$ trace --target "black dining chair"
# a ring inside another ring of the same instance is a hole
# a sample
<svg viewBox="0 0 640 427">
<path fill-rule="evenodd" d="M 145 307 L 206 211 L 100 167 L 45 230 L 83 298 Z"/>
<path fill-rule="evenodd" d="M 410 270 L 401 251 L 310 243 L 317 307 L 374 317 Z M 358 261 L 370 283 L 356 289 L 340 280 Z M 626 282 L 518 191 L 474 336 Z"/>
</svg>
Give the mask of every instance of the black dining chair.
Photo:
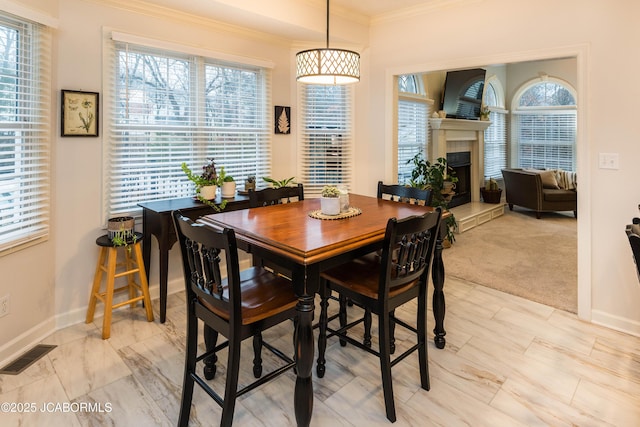
<svg viewBox="0 0 640 427">
<path fill-rule="evenodd" d="M 221 426 L 231 426 L 237 397 L 280 375 L 295 366 L 295 360 L 262 340 L 262 331 L 287 320 L 296 318 L 296 305 L 298 300 L 289 281 L 260 267 L 253 267 L 239 272 L 238 252 L 234 230 L 230 229 L 218 229 L 196 223 L 175 210 L 173 217 L 182 255 L 187 305 L 187 324 L 186 351 L 182 397 L 178 424 L 183 427 L 188 425 L 195 382 L 217 403 L 222 407 Z M 253 374 L 258 379 L 239 389 L 239 371 L 241 359 L 241 341 L 253 337 L 254 358 L 253 363 Z M 224 394 L 218 394 L 207 381 L 215 377 L 216 372 L 217 352 L 227 347 L 228 351 L 226 379 Z M 263 376 L 261 350 L 264 346 L 284 361 L 283 365 Z M 206 352 L 198 354 L 198 321 L 203 321 Z M 196 372 L 196 364 L 204 360 L 204 378 Z M 217 344 L 218 335 L 222 335 L 228 339 L 223 344 Z M 222 278 L 221 265 L 224 261 L 227 277 Z"/>
<path fill-rule="evenodd" d="M 417 349 L 421 387 L 426 390 L 430 389 L 428 366 L 427 343 L 427 284 L 441 217 L 441 208 L 437 208 L 432 212 L 399 220 L 394 218 L 389 219 L 385 233 L 382 254 L 373 253 L 321 273 L 321 306 L 317 368 L 317 377 L 324 377 L 326 366 L 325 354 L 327 338 L 334 336 L 379 357 L 383 389 L 387 418 L 394 423 L 396 418 L 392 384 L 391 368 Z M 362 307 L 378 316 L 379 349 L 374 349 L 346 335 L 346 331 L 365 321 L 364 316 L 336 329 L 330 327 L 327 312 L 328 300 L 332 291 L 351 300 L 358 306 Z M 395 325 L 399 325 L 416 334 L 416 343 L 391 361 L 391 338 Z M 413 300 L 417 302 L 417 316 L 415 326 L 394 317 L 395 309 Z"/>
<path fill-rule="evenodd" d="M 289 187 L 268 188 L 256 191 L 249 189 L 249 204 L 250 208 L 254 208 L 295 202 L 304 200 L 304 189 L 302 183 L 295 186 Z M 278 273 L 288 278 L 291 278 L 291 272 L 279 266 L 253 255 L 253 264 L 262 266 Z"/>
<path fill-rule="evenodd" d="M 256 191 L 253 190 L 249 190 L 249 206 L 252 208 L 284 203 L 287 203 L 304 200 L 304 191 L 302 183 L 292 187 L 268 188 Z"/>
<path fill-rule="evenodd" d="M 430 206 L 432 197 L 431 189 L 423 189 L 395 184 L 383 184 L 382 181 L 378 181 L 377 192 L 377 198 L 382 199 L 388 199 L 394 201 L 417 205 Z M 371 311 L 365 308 L 364 323 L 364 330 L 363 343 L 368 346 L 371 346 Z M 391 354 L 395 354 L 395 339 L 393 333 L 391 336 Z"/>
<path fill-rule="evenodd" d="M 640 281 L 640 218 L 635 218 L 632 220 L 632 224 L 628 224 L 625 230 L 631 247 L 634 263 L 636 268 L 636 272 Z"/>
</svg>

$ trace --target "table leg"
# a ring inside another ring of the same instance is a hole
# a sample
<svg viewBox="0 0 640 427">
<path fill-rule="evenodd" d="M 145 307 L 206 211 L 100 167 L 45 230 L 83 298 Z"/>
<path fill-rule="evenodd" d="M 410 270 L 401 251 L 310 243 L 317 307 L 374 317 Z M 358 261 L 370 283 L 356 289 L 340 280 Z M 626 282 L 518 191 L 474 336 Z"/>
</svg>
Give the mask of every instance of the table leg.
<svg viewBox="0 0 640 427">
<path fill-rule="evenodd" d="M 445 277 L 445 273 L 444 264 L 442 258 L 442 253 L 443 247 L 442 242 L 446 233 L 446 223 L 442 222 L 441 229 L 435 247 L 432 269 L 432 279 L 434 288 L 432 304 L 435 322 L 434 335 L 434 341 L 437 348 L 444 349 L 446 342 L 445 338 L 446 332 L 444 328 L 445 306 L 445 298 L 443 290 Z"/>
<path fill-rule="evenodd" d="M 159 253 L 159 270 L 160 268 L 159 277 L 160 305 L 160 323 L 165 323 L 166 317 L 167 298 L 168 286 L 168 272 L 169 252 L 169 248 L 165 247 L 163 244 L 159 243 L 160 248 Z"/>
<path fill-rule="evenodd" d="M 149 280 L 150 266 L 151 242 L 151 233 L 149 229 L 150 227 L 148 223 L 147 213 L 146 210 L 143 210 L 143 227 L 142 249 L 144 266 L 147 279 Z"/>
<path fill-rule="evenodd" d="M 314 308 L 314 300 L 313 296 L 300 296 L 297 306 L 298 324 L 295 332 L 296 354 L 296 368 L 297 376 L 295 388 L 294 403 L 296 420 L 298 426 L 309 426 L 313 409 L 313 395 L 312 372 L 314 349 L 314 338 L 312 325 Z"/>
</svg>

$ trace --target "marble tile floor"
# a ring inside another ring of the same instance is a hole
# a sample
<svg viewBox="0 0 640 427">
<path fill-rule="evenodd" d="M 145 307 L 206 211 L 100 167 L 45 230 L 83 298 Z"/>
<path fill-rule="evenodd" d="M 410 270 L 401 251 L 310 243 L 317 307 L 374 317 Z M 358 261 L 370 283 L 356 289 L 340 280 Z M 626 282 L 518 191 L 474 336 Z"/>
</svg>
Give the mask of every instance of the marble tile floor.
<svg viewBox="0 0 640 427">
<path fill-rule="evenodd" d="M 394 390 L 399 426 L 640 426 L 640 338 L 581 322 L 575 315 L 448 276 L 446 284 L 447 311 L 445 323 L 447 347 L 440 351 L 429 341 L 431 390 L 427 392 L 419 387 L 417 356 L 412 355 L 393 368 Z M 91 324 L 80 324 L 58 331 L 42 342 L 59 346 L 18 376 L 0 375 L 0 403 L 7 402 L 23 413 L 0 411 L 0 426 L 173 426 L 177 423 L 182 379 L 185 319 L 184 294 L 170 295 L 166 324 L 146 322 L 143 309 L 124 309 L 114 313 L 111 338 L 105 341 L 100 338 L 101 317 Z M 313 426 L 376 426 L 393 425 L 386 420 L 377 358 L 350 346 L 340 347 L 336 339 L 330 339 L 327 351 L 327 372 L 323 379 L 314 378 L 314 403 Z M 289 372 L 277 379 L 241 397 L 236 406 L 234 424 L 240 426 L 295 426 L 293 406 L 294 374 Z M 190 426 L 218 425 L 221 409 L 196 386 Z M 264 339 L 291 350 L 291 326 L 286 322 L 265 334 Z M 241 381 L 251 379 L 251 357 L 242 365 Z M 398 349 L 410 344 L 409 335 L 397 329 Z M 213 383 L 223 385 L 225 365 L 218 365 L 218 375 Z M 264 361 L 265 371 L 277 363 L 265 350 Z M 397 315 L 413 319 L 413 304 Z M 243 354 L 253 354 L 248 341 Z M 434 322 L 429 315 L 430 330 Z"/>
</svg>

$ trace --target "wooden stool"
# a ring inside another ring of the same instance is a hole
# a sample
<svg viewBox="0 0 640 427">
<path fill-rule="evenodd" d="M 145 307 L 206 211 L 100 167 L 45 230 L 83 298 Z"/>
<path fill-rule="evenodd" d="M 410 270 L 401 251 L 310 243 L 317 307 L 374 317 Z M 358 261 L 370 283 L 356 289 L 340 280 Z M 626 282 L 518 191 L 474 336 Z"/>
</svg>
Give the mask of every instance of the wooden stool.
<svg viewBox="0 0 640 427">
<path fill-rule="evenodd" d="M 86 324 L 93 321 L 96 305 L 98 299 L 104 303 L 104 313 L 102 338 L 107 340 L 110 336 L 112 310 L 128 304 L 135 307 L 137 301 L 143 301 L 146 310 L 147 320 L 150 322 L 154 320 L 147 279 L 142 256 L 141 246 L 142 234 L 135 231 L 135 239 L 130 239 L 127 246 L 114 246 L 107 234 L 96 239 L 96 244 L 101 247 L 98 262 L 96 269 L 86 319 Z M 113 305 L 113 294 L 125 290 L 129 291 L 129 299 Z M 114 289 L 115 279 L 127 275 L 127 285 Z M 118 249 L 123 249 L 125 256 L 124 263 L 117 263 L 117 255 Z M 107 275 L 106 292 L 100 292 L 103 272 Z M 116 268 L 124 266 L 126 270 L 116 273 Z M 135 282 L 135 273 L 138 273 L 140 284 Z M 139 290 L 143 295 L 137 296 Z"/>
</svg>

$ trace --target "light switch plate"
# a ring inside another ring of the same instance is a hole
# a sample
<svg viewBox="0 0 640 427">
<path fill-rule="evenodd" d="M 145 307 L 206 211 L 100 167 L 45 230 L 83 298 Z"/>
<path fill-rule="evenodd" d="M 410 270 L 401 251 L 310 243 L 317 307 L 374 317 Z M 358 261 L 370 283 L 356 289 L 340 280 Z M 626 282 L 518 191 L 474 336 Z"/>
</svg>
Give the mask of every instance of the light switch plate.
<svg viewBox="0 0 640 427">
<path fill-rule="evenodd" d="M 619 153 L 599 153 L 599 168 L 604 169 L 615 169 L 615 170 L 619 169 Z"/>
</svg>

